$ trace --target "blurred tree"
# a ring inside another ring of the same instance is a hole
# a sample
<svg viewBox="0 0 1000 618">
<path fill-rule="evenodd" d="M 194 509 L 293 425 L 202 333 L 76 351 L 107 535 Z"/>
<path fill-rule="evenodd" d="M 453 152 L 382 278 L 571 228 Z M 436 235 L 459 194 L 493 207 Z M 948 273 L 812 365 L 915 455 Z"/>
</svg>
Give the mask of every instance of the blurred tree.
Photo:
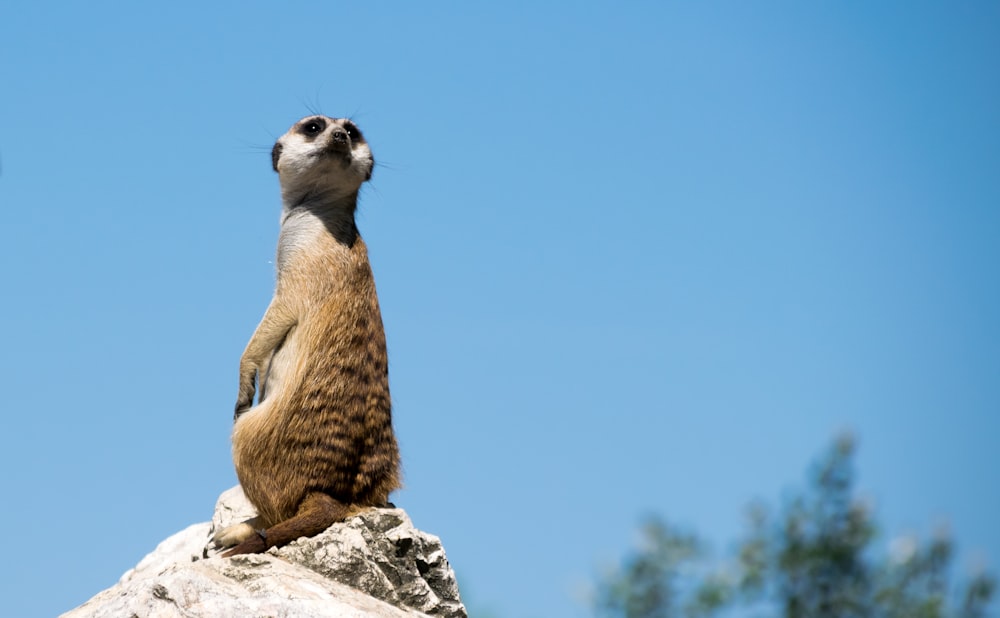
<svg viewBox="0 0 1000 618">
<path fill-rule="evenodd" d="M 643 618 L 670 618 L 674 616 L 710 616 L 712 611 L 724 601 L 724 596 L 718 599 L 716 593 L 728 594 L 728 586 L 718 587 L 710 576 L 698 583 L 697 566 L 703 562 L 703 551 L 696 537 L 672 528 L 657 518 L 650 518 L 641 528 L 641 550 L 627 559 L 620 574 L 611 572 L 598 589 L 595 604 L 598 615 L 612 617 Z M 693 585 L 700 589 L 688 595 Z"/>
<path fill-rule="evenodd" d="M 654 517 L 643 525 L 641 547 L 626 558 L 621 569 L 600 578 L 594 599 L 595 614 L 607 618 L 708 618 L 712 616 L 768 616 L 788 618 L 985 618 L 996 587 L 996 577 L 984 571 L 976 574 L 959 589 L 949 584 L 953 546 L 949 536 L 941 533 L 925 543 L 913 537 L 896 540 L 888 556 L 876 556 L 872 544 L 877 532 L 869 508 L 855 496 L 853 467 L 854 439 L 844 434 L 814 466 L 807 489 L 793 498 L 774 519 L 761 503 L 748 509 L 748 531 L 729 566 L 714 567 L 706 560 L 703 545 L 695 535 L 683 533 Z"/>
</svg>

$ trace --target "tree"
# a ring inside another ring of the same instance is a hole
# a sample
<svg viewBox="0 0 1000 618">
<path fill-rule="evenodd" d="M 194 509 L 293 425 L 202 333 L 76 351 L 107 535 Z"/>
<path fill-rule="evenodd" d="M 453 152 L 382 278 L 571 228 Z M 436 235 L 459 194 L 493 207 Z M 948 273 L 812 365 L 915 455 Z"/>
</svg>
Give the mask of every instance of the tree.
<svg viewBox="0 0 1000 618">
<path fill-rule="evenodd" d="M 773 518 L 762 504 L 752 505 L 748 511 L 748 530 L 728 568 L 712 565 L 706 560 L 702 542 L 693 534 L 683 533 L 658 518 L 650 518 L 643 526 L 643 546 L 626 558 L 621 569 L 602 578 L 597 585 L 594 607 L 596 615 L 608 618 L 707 618 L 713 616 L 768 616 L 788 618 L 984 618 L 997 584 L 992 573 L 980 572 L 957 588 L 949 583 L 953 544 L 945 533 L 928 540 L 901 539 L 889 556 L 878 556 L 871 545 L 878 535 L 871 511 L 855 494 L 853 466 L 854 440 L 847 435 L 839 437 L 812 469 L 807 489 L 797 495 Z"/>
<path fill-rule="evenodd" d="M 680 615 L 691 616 L 708 616 L 717 605 L 709 589 L 710 578 L 701 583 L 691 581 L 695 575 L 690 567 L 701 561 L 703 554 L 701 544 L 696 537 L 673 528 L 656 518 L 650 518 L 642 527 L 641 550 L 627 559 L 620 574 L 610 574 L 598 591 L 596 608 L 600 616 L 631 618 L 669 618 Z M 686 599 L 677 588 L 688 589 L 693 585 L 705 585 L 705 591 Z"/>
</svg>

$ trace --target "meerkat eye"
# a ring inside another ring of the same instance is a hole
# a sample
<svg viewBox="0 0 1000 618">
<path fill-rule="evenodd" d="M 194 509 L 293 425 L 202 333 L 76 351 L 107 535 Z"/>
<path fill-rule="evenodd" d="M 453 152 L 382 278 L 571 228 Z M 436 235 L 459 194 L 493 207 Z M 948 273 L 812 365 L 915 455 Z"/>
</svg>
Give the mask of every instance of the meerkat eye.
<svg viewBox="0 0 1000 618">
<path fill-rule="evenodd" d="M 314 137 L 323 131 L 326 127 L 326 123 L 320 119 L 314 119 L 304 123 L 301 128 L 301 132 L 307 136 Z"/>
<path fill-rule="evenodd" d="M 353 142 L 358 140 L 361 135 L 359 129 L 352 123 L 348 122 L 344 124 L 344 128 L 349 136 Z"/>
</svg>

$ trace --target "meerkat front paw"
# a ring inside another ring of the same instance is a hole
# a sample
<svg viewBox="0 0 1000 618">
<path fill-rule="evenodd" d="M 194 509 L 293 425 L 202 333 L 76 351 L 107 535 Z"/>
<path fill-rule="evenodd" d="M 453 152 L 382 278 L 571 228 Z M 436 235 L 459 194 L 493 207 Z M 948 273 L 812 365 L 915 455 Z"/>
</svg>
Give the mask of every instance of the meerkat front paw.
<svg viewBox="0 0 1000 618">
<path fill-rule="evenodd" d="M 246 401 L 245 402 L 243 398 L 239 398 L 234 408 L 234 418 L 238 418 L 238 417 L 249 410 L 252 406 L 252 398 Z"/>
<path fill-rule="evenodd" d="M 235 416 L 238 416 L 252 407 L 254 397 L 256 392 L 253 374 L 248 380 L 241 377 L 239 390 L 235 408 Z"/>
<path fill-rule="evenodd" d="M 248 521 L 226 527 L 215 534 L 212 538 L 212 542 L 215 547 L 220 549 L 234 546 L 239 544 L 257 533 L 253 526 L 254 520 L 248 520 Z"/>
</svg>

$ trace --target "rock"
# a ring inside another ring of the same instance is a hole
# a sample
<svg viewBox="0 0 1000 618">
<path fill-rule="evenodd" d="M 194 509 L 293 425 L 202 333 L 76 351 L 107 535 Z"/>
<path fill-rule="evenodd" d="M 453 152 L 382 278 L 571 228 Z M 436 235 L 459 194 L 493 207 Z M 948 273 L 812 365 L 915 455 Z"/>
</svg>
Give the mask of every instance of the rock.
<svg viewBox="0 0 1000 618">
<path fill-rule="evenodd" d="M 136 566 L 125 573 L 119 580 L 119 584 L 124 584 L 139 574 L 146 573 L 157 573 L 174 564 L 192 562 L 199 559 L 203 556 L 204 539 L 211 533 L 211 523 L 205 522 L 190 526 L 184 530 L 173 535 L 160 543 L 155 550 L 143 558 Z"/>
<path fill-rule="evenodd" d="M 243 492 L 242 488 L 238 485 L 223 492 L 218 498 L 211 524 L 214 532 L 229 526 L 246 520 L 256 516 L 256 511 Z"/>
<path fill-rule="evenodd" d="M 448 618 L 466 617 L 455 578 L 438 537 L 416 530 L 403 510 L 394 508 L 368 509 L 312 538 L 301 538 L 284 547 L 258 555 L 247 555 L 224 559 L 205 547 L 215 530 L 244 520 L 256 515 L 238 486 L 221 494 L 211 523 L 195 524 L 163 541 L 134 568 L 124 574 L 116 586 L 102 592 L 83 605 L 65 614 L 63 618 L 145 618 L 238 616 L 317 617 L 378 616 L 392 617 L 437 616 Z"/>
</svg>

